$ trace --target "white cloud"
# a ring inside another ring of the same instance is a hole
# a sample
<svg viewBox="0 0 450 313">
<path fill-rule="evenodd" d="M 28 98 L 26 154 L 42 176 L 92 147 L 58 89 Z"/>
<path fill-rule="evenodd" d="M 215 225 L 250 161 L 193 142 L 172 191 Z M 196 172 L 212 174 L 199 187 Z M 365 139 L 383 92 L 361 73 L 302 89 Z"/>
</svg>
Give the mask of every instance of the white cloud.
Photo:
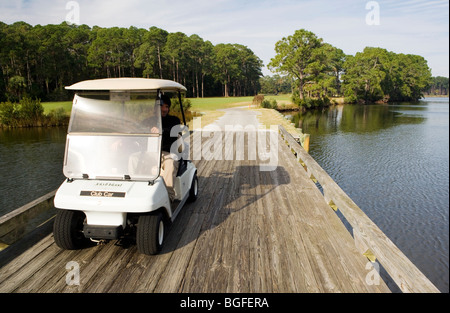
<svg viewBox="0 0 450 313">
<path fill-rule="evenodd" d="M 188 35 L 195 34 L 214 43 L 239 43 L 249 47 L 267 64 L 274 55 L 274 44 L 283 37 L 293 34 L 295 30 L 304 28 L 313 32 L 328 42 L 350 54 L 363 50 L 365 46 L 377 46 L 399 53 L 419 54 L 427 59 L 434 75 L 448 76 L 448 9 L 449 5 L 447 0 L 379 0 L 380 16 L 380 25 L 368 26 L 365 21 L 368 11 L 365 7 L 368 0 L 345 0 L 339 1 L 325 0 L 139 0 L 78 0 L 80 7 L 80 22 L 92 26 L 110 27 L 115 26 L 126 27 L 133 26 L 145 28 L 156 26 L 171 32 L 183 32 Z M 0 21 L 7 23 L 23 21 L 33 24 L 58 24 L 65 20 L 67 13 L 65 0 L 0 0 Z M 264 74 L 270 74 L 267 69 Z"/>
</svg>

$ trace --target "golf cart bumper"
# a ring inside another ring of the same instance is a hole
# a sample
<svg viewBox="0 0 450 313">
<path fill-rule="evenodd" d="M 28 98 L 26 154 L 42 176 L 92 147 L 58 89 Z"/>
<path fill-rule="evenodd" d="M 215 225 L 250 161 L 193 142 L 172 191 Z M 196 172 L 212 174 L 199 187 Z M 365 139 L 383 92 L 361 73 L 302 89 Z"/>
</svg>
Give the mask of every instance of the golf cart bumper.
<svg viewBox="0 0 450 313">
<path fill-rule="evenodd" d="M 120 237 L 123 233 L 123 229 L 122 225 L 116 226 L 93 225 L 84 225 L 83 230 L 84 235 L 86 238 L 99 239 L 103 239 L 112 240 L 119 239 Z"/>
<path fill-rule="evenodd" d="M 127 213 L 145 213 L 165 207 L 170 218 L 171 214 L 170 209 L 170 202 L 163 179 L 160 176 L 152 185 L 147 182 L 127 181 L 85 180 L 66 180 L 59 188 L 56 193 L 54 201 L 55 208 L 61 209 L 81 211 L 85 213 L 87 220 L 85 224 L 95 226 L 122 226 L 124 229 L 126 225 Z"/>
</svg>

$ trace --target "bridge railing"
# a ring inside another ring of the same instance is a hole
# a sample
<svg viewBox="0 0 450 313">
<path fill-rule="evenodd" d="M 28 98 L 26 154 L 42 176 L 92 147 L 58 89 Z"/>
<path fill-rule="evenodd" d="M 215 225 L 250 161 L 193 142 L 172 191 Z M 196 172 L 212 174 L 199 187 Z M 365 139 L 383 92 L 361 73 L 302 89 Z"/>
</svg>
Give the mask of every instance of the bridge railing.
<svg viewBox="0 0 450 313">
<path fill-rule="evenodd" d="M 300 164 L 314 182 L 318 182 L 322 188 L 325 200 L 332 209 L 341 213 L 351 226 L 357 249 L 371 261 L 374 262 L 378 261 L 383 267 L 402 292 L 427 293 L 440 292 L 432 283 L 404 254 L 354 202 L 326 172 L 282 126 L 279 126 L 279 132 L 284 142 L 288 145 Z"/>
<path fill-rule="evenodd" d="M 55 210 L 53 201 L 56 190 L 55 190 L 15 210 L 0 217 L 0 251 L 6 248 L 16 242 L 44 222 L 55 214 Z"/>
</svg>

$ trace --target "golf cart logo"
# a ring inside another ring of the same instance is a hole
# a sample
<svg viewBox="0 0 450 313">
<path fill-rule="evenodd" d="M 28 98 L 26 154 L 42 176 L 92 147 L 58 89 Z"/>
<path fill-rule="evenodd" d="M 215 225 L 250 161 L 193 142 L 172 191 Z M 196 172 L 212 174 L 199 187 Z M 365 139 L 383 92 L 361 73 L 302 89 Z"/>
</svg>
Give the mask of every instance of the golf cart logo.
<svg viewBox="0 0 450 313">
<path fill-rule="evenodd" d="M 98 182 L 94 185 L 97 186 L 114 187 L 121 187 L 122 185 L 121 183 L 117 183 L 105 182 Z"/>
<path fill-rule="evenodd" d="M 119 192 L 101 191 L 81 191 L 80 194 L 80 196 L 102 197 L 115 197 L 124 198 L 126 194 L 125 192 Z"/>
</svg>

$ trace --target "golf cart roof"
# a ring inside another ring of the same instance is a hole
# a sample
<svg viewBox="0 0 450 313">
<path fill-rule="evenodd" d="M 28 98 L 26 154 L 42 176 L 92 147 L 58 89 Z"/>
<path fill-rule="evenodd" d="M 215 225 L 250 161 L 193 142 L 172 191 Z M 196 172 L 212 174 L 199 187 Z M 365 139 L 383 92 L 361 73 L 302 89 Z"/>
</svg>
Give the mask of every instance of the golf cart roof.
<svg viewBox="0 0 450 313">
<path fill-rule="evenodd" d="M 101 79 L 81 81 L 70 86 L 64 88 L 68 90 L 89 91 L 106 91 L 104 90 L 113 91 L 147 91 L 151 90 L 174 91 L 186 91 L 186 88 L 182 85 L 176 82 L 170 80 L 158 79 L 134 78 L 110 78 L 106 79 Z"/>
</svg>

